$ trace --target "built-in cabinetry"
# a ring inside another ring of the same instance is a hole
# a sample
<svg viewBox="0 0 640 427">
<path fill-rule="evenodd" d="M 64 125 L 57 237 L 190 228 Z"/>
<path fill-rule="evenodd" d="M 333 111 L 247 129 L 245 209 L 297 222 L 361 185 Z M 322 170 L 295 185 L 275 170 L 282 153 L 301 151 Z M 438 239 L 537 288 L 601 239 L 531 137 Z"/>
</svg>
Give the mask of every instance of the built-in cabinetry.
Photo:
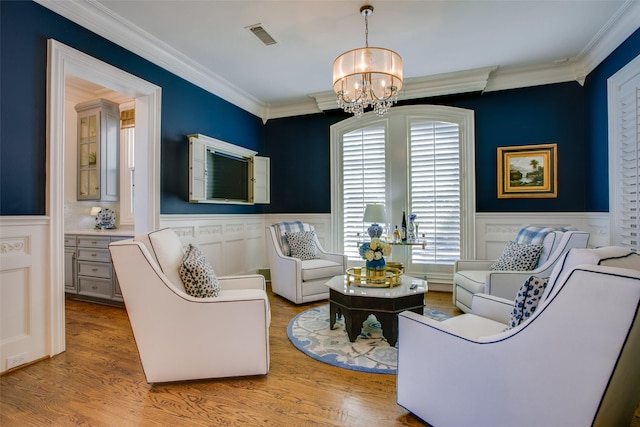
<svg viewBox="0 0 640 427">
<path fill-rule="evenodd" d="M 132 236 L 97 236 L 90 234 L 85 235 L 81 234 L 76 235 L 66 234 L 65 239 L 65 291 L 68 295 L 91 300 L 121 304 L 123 300 L 119 285 L 113 269 L 108 246 L 111 242 L 128 238 Z"/>
<path fill-rule="evenodd" d="M 118 201 L 119 190 L 119 105 L 103 99 L 99 99 L 78 104 L 74 107 L 78 114 L 78 130 L 77 137 L 78 141 L 77 172 L 77 200 L 91 200 Z"/>
<path fill-rule="evenodd" d="M 200 134 L 188 135 L 189 143 L 189 202 L 196 203 L 247 204 L 270 203 L 270 158 L 257 156 L 257 152 Z"/>
</svg>

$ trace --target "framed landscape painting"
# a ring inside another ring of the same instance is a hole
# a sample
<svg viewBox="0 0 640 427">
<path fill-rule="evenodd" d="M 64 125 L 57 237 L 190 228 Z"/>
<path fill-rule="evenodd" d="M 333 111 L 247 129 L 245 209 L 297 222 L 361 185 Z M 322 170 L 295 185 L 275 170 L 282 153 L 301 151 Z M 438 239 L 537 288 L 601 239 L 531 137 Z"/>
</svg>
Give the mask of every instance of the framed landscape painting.
<svg viewBox="0 0 640 427">
<path fill-rule="evenodd" d="M 498 147 L 497 151 L 498 169 L 498 198 L 557 198 L 557 144 L 540 144 L 535 145 L 504 147 Z"/>
</svg>

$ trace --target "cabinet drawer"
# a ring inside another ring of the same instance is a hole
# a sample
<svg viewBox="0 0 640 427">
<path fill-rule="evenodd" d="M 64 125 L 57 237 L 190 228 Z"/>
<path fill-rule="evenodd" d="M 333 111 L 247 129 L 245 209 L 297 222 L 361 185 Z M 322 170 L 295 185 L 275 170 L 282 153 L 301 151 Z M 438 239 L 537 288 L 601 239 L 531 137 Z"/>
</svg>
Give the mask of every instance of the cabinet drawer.
<svg viewBox="0 0 640 427">
<path fill-rule="evenodd" d="M 103 298 L 107 298 L 111 299 L 112 295 L 112 289 L 113 287 L 112 280 L 108 279 L 101 279 L 87 278 L 79 277 L 79 294 L 87 295 L 97 297 Z"/>
<path fill-rule="evenodd" d="M 78 247 L 77 252 L 77 260 L 83 260 L 101 262 L 106 262 L 110 263 L 111 261 L 110 254 L 108 250 L 100 249 L 96 249 L 82 248 Z"/>
<path fill-rule="evenodd" d="M 95 277 L 108 278 L 110 279 L 112 276 L 112 269 L 110 263 L 103 263 L 82 261 L 78 261 L 78 275 Z"/>
<path fill-rule="evenodd" d="M 94 248 L 102 248 L 107 249 L 110 242 L 110 237 L 106 237 L 100 236 L 101 237 L 91 236 L 77 236 L 77 247 Z"/>
<path fill-rule="evenodd" d="M 74 235 L 65 235 L 64 238 L 64 246 L 76 247 L 76 236 Z"/>
</svg>

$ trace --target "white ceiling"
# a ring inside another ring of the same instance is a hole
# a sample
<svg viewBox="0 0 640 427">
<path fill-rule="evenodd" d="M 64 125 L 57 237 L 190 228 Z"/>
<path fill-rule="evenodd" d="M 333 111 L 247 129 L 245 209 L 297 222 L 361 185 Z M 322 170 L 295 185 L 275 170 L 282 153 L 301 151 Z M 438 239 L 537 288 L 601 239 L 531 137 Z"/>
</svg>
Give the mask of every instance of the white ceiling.
<svg viewBox="0 0 640 427">
<path fill-rule="evenodd" d="M 344 51 L 364 46 L 364 19 L 359 12 L 360 5 L 370 3 L 376 9 L 369 19 L 369 45 L 393 49 L 403 57 L 405 83 L 425 77 L 478 69 L 486 70 L 494 78 L 501 76 L 504 80 L 515 73 L 545 73 L 549 81 L 580 80 L 637 28 L 640 21 L 639 2 L 632 0 L 550 0 L 524 1 L 520 0 L 418 1 L 386 0 L 367 1 L 315 0 L 232 0 L 146 0 L 142 1 L 98 0 L 74 2 L 99 17 L 102 24 L 70 12 L 66 1 L 37 0 L 42 4 L 207 89 L 205 79 L 211 80 L 212 92 L 246 109 L 246 103 L 254 103 L 267 109 L 309 101 L 311 95 L 332 90 L 332 61 Z M 277 41 L 275 45 L 265 46 L 245 27 L 261 23 Z M 172 61 L 178 61 L 186 71 L 175 71 L 181 65 L 166 65 Z M 553 77 L 548 77 L 555 69 L 563 71 Z M 503 83 L 501 87 L 518 86 L 512 83 Z M 244 101 L 234 102 L 235 96 Z"/>
</svg>

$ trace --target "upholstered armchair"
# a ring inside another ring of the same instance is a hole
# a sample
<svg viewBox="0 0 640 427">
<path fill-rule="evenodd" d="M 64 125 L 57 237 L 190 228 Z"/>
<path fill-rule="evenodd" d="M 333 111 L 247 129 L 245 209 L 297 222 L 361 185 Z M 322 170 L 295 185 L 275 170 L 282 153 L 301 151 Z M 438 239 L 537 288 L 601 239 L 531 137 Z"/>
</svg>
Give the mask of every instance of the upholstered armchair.
<svg viewBox="0 0 640 427">
<path fill-rule="evenodd" d="M 265 374 L 269 372 L 269 336 L 270 310 L 263 276 L 257 275 L 218 277 L 220 289 L 217 296 L 195 297 L 187 293 L 179 272 L 184 253 L 180 239 L 171 229 L 162 229 L 128 239 L 112 243 L 109 248 L 146 379 L 148 383 Z"/>
<path fill-rule="evenodd" d="M 632 256 L 637 269 L 640 256 L 614 248 L 606 248 L 597 255 L 577 252 L 571 257 L 566 256 L 556 265 L 535 311 L 518 325 L 508 328 L 503 316 L 517 305 L 498 297 L 477 294 L 473 299 L 474 314 L 468 313 L 439 322 L 412 312 L 404 312 L 399 315 L 397 403 L 430 424 L 438 427 L 455 426 L 628 426 L 640 397 L 640 270 L 607 266 L 603 259 L 622 257 L 626 260 Z M 499 305 L 492 315 L 487 306 Z M 584 248 L 571 251 L 590 251 Z"/>
<path fill-rule="evenodd" d="M 329 298 L 329 289 L 325 284 L 331 277 L 345 274 L 347 263 L 347 256 L 342 254 L 330 253 L 324 250 L 317 237 L 313 228 L 310 224 L 301 222 L 282 222 L 266 227 L 266 242 L 270 268 L 272 292 L 298 304 Z M 297 240 L 293 245 L 291 239 Z"/>
<path fill-rule="evenodd" d="M 523 282 L 531 275 L 544 278 L 549 277 L 557 261 L 571 248 L 586 248 L 589 237 L 589 232 L 573 230 L 564 231 L 559 229 L 527 226 L 520 230 L 514 241 L 517 244 L 537 244 L 542 246 L 539 257 L 533 268 L 528 268 L 524 271 L 517 271 L 513 269 L 491 270 L 492 266 L 497 260 L 458 260 L 454 265 L 453 288 L 453 303 L 464 312 L 470 312 L 473 294 L 484 293 L 498 296 L 512 300 Z"/>
</svg>

